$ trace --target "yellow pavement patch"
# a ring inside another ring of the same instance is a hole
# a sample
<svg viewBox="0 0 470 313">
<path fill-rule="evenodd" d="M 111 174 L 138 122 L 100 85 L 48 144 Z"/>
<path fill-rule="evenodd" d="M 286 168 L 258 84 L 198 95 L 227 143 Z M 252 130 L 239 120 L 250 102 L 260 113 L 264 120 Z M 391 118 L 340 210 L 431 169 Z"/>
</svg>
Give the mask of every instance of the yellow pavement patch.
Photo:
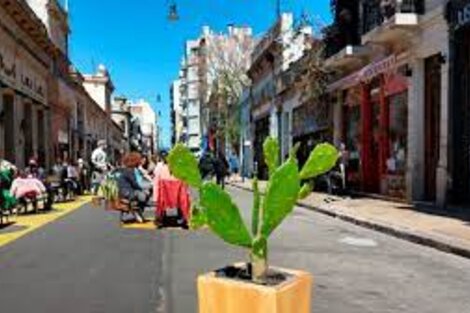
<svg viewBox="0 0 470 313">
<path fill-rule="evenodd" d="M 157 229 L 153 221 L 148 221 L 145 223 L 121 223 L 121 227 L 125 229 L 147 230 L 155 230 Z"/>
<path fill-rule="evenodd" d="M 143 223 L 121 223 L 121 227 L 124 229 L 137 230 L 151 231 L 155 231 L 158 229 L 155 225 L 153 220 L 147 220 L 147 222 Z M 165 227 L 164 230 L 179 231 L 187 231 L 183 229 L 178 227 Z"/>
<path fill-rule="evenodd" d="M 10 219 L 15 223 L 1 230 L 5 233 L 0 233 L 0 247 L 4 246 L 47 224 L 56 220 L 78 209 L 92 200 L 90 196 L 79 197 L 76 201 L 66 203 L 54 204 L 52 211 L 33 215 L 21 215 Z M 13 231 L 8 231 L 10 227 Z M 13 229 L 19 229 L 16 231 Z"/>
</svg>

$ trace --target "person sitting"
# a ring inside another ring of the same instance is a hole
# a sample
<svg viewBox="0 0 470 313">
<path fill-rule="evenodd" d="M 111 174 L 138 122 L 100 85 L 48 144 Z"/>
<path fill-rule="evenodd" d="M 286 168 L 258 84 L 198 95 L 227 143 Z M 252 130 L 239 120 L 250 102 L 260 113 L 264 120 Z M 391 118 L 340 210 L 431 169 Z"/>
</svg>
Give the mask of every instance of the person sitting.
<svg viewBox="0 0 470 313">
<path fill-rule="evenodd" d="M 135 173 L 137 181 L 143 190 L 148 193 L 149 197 L 150 197 L 152 190 L 152 178 L 149 173 L 147 169 L 148 164 L 148 160 L 147 156 L 142 156 L 139 166 L 136 168 Z"/>
<path fill-rule="evenodd" d="M 72 163 L 71 163 L 67 165 L 67 177 L 66 182 L 68 183 L 69 189 L 69 190 L 73 191 L 74 194 L 80 194 L 81 192 L 79 177 L 79 175 L 76 164 Z"/>
<path fill-rule="evenodd" d="M 10 189 L 10 193 L 21 203 L 25 205 L 27 204 L 28 200 L 32 202 L 34 207 L 34 210 L 37 211 L 38 198 L 46 194 L 47 191 L 45 186 L 39 179 L 32 176 L 31 174 L 27 175 L 24 171 L 20 171 L 18 176 L 13 181 Z"/>
<path fill-rule="evenodd" d="M 129 154 L 124 157 L 123 162 L 124 167 L 116 171 L 115 177 L 117 181 L 119 192 L 119 197 L 127 200 L 130 202 L 136 201 L 138 205 L 138 211 L 134 212 L 136 220 L 141 223 L 145 221 L 144 216 L 144 211 L 148 201 L 149 196 L 138 183 L 136 177 L 135 172 L 141 161 L 141 157 L 139 153 L 134 152 Z"/>
<path fill-rule="evenodd" d="M 166 152 L 162 152 L 160 156 L 160 161 L 156 167 L 154 174 L 154 189 L 153 193 L 156 206 L 155 211 L 155 223 L 158 227 L 162 222 L 167 211 L 176 211 L 176 215 L 181 214 L 182 220 L 177 221 L 181 226 L 186 229 L 188 228 L 188 224 L 190 212 L 190 203 L 189 190 L 186 184 L 176 178 L 171 173 L 167 161 L 167 156 Z"/>
<path fill-rule="evenodd" d="M 17 203 L 16 199 L 10 192 L 10 188 L 15 174 L 17 170 L 15 166 L 11 163 L 5 160 L 0 158 L 0 209 L 6 211 L 11 211 L 15 207 Z"/>
<path fill-rule="evenodd" d="M 79 183 L 80 189 L 79 194 L 82 195 L 86 192 L 90 190 L 89 177 L 90 175 L 88 166 L 81 157 L 78 160 L 77 172 L 78 170 Z"/>
<path fill-rule="evenodd" d="M 54 199 L 53 193 L 53 189 L 52 189 L 50 184 L 47 180 L 47 177 L 45 169 L 41 166 L 36 158 L 33 157 L 28 160 L 28 165 L 25 170 L 25 174 L 28 176 L 31 176 L 38 179 L 43 183 L 46 188 L 47 198 L 45 204 L 44 210 L 48 210 L 52 209 L 53 197 Z"/>
</svg>

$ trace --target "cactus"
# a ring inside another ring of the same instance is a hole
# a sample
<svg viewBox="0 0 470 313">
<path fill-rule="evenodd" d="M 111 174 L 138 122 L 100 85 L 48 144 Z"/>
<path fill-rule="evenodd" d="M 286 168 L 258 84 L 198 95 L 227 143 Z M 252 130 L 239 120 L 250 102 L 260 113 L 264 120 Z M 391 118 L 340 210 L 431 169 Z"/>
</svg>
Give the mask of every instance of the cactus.
<svg viewBox="0 0 470 313">
<path fill-rule="evenodd" d="M 98 190 L 98 196 L 99 196 L 109 201 L 115 201 L 119 200 L 119 189 L 117 183 L 115 179 L 111 177 L 106 177 L 104 181 L 101 184 Z"/>
<path fill-rule="evenodd" d="M 197 166 L 197 161 L 189 149 L 180 144 L 176 145 L 169 154 L 168 161 L 172 174 L 192 187 L 198 190 L 200 196 L 198 204 L 193 206 L 192 219 L 190 223 L 195 229 L 207 225 L 211 231 L 227 243 L 251 250 L 252 277 L 254 281 L 262 282 L 268 269 L 268 238 L 292 211 L 298 199 L 304 198 L 314 189 L 310 181 L 302 185 L 302 181 L 308 181 L 331 170 L 335 165 L 339 156 L 338 151 L 331 145 L 326 143 L 318 145 L 311 153 L 305 165 L 300 171 L 296 155 L 299 146 L 293 148 L 288 159 L 280 166 L 279 161 L 279 146 L 276 138 L 267 138 L 263 146 L 264 153 L 269 172 L 269 178 L 265 195 L 261 195 L 258 186 L 258 180 L 254 178 L 253 185 L 254 195 L 251 226 L 251 232 L 243 220 L 239 209 L 231 198 L 229 194 L 213 182 L 203 182 Z"/>
</svg>

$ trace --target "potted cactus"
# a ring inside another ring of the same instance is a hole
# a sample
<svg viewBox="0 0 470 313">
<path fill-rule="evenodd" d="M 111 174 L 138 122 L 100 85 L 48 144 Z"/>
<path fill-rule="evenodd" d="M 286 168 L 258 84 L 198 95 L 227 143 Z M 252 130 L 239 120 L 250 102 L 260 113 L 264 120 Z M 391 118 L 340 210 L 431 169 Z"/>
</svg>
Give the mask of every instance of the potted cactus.
<svg viewBox="0 0 470 313">
<path fill-rule="evenodd" d="M 229 194 L 213 182 L 203 182 L 198 169 L 197 160 L 187 148 L 180 144 L 176 145 L 169 154 L 168 161 L 172 174 L 200 192 L 198 202 L 193 206 L 190 226 L 194 228 L 206 226 L 216 235 L 226 242 L 249 251 L 250 261 L 229 266 L 211 273 L 202 275 L 198 279 L 199 313 L 215 312 L 226 313 L 244 312 L 249 313 L 310 312 L 310 305 L 312 278 L 310 274 L 298 271 L 268 267 L 268 238 L 292 211 L 298 199 L 308 196 L 313 187 L 309 181 L 313 178 L 329 171 L 335 166 L 339 155 L 337 150 L 330 144 L 320 144 L 311 153 L 304 167 L 299 170 L 296 154 L 298 146 L 293 148 L 287 161 L 280 165 L 277 138 L 267 138 L 263 146 L 265 159 L 269 170 L 269 179 L 264 196 L 260 193 L 257 179 L 253 181 L 254 196 L 250 231 L 246 225 L 239 210 Z"/>
<path fill-rule="evenodd" d="M 100 185 L 97 192 L 97 196 L 92 199 L 92 204 L 97 207 L 100 207 L 103 199 L 105 202 L 105 209 L 108 210 L 118 209 L 120 205 L 119 196 L 119 191 L 117 183 L 114 178 L 110 176 L 106 176 L 102 183 Z"/>
</svg>

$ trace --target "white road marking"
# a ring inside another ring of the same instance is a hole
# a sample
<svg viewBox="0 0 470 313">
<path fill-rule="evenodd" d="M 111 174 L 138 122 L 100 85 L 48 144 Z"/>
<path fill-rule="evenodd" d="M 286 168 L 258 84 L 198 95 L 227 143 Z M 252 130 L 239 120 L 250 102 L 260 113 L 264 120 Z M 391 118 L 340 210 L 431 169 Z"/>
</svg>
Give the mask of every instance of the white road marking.
<svg viewBox="0 0 470 313">
<path fill-rule="evenodd" d="M 378 244 L 375 240 L 367 238 L 362 238 L 354 237 L 346 236 L 348 237 L 343 237 L 343 238 L 339 240 L 339 242 L 345 244 L 353 246 L 362 247 L 374 247 L 378 246 Z"/>
</svg>

